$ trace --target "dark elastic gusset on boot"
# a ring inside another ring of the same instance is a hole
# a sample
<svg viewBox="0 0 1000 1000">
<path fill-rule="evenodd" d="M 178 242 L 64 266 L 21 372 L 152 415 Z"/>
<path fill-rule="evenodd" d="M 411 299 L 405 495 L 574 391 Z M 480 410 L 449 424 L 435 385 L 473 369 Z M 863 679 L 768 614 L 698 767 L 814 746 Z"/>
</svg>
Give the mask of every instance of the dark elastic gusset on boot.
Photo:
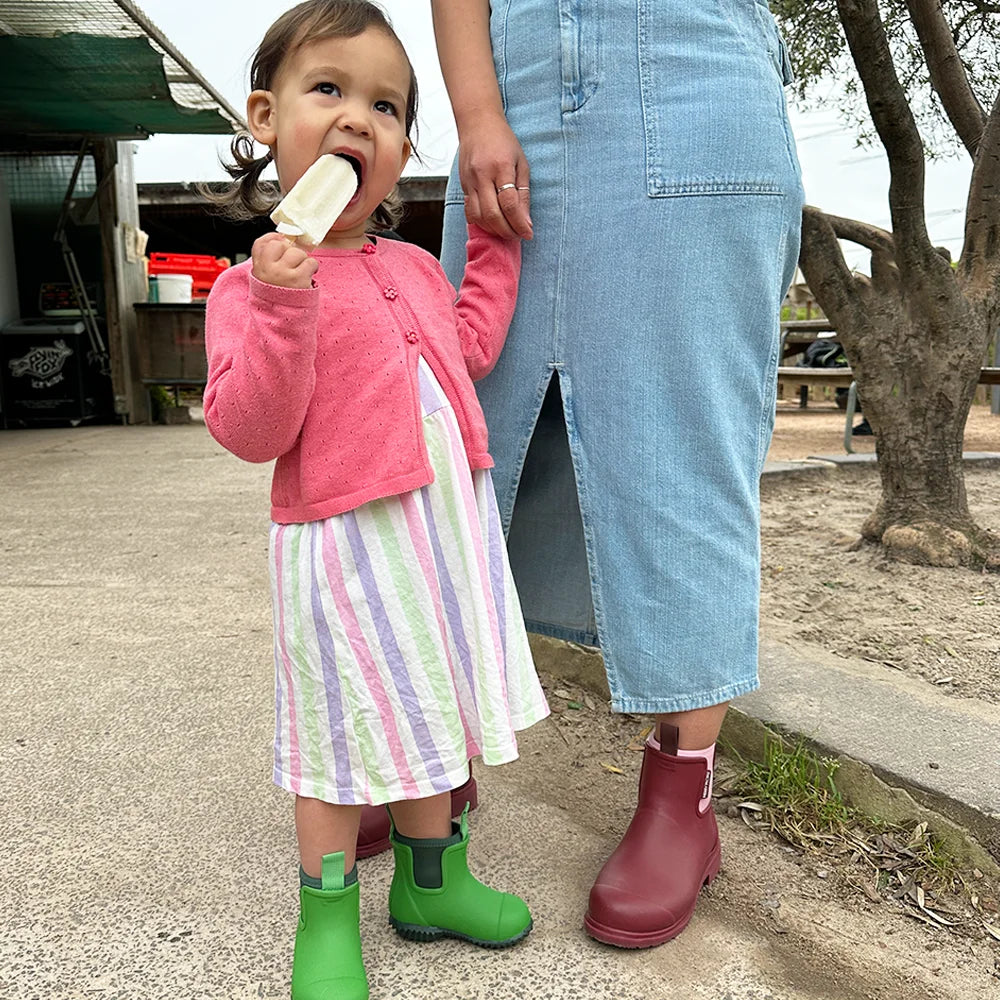
<svg viewBox="0 0 1000 1000">
<path fill-rule="evenodd" d="M 388 850 L 390 846 L 389 834 L 390 822 L 388 811 L 384 806 L 367 806 L 363 806 L 357 844 L 356 857 L 361 859 L 373 856 Z M 460 817 L 467 805 L 471 811 L 478 807 L 478 791 L 476 781 L 470 774 L 468 781 L 451 792 L 452 800 L 452 817 Z"/>
<path fill-rule="evenodd" d="M 691 919 L 701 888 L 712 881 L 720 868 L 720 848 L 716 819 L 710 803 L 702 814 L 698 809 L 708 781 L 708 765 L 706 759 L 680 757 L 645 745 L 637 808 L 623 839 L 600 872 L 590 894 L 589 905 L 584 922 L 587 934 L 600 941 L 623 948 L 642 948 L 658 945 L 679 935 Z"/>
</svg>

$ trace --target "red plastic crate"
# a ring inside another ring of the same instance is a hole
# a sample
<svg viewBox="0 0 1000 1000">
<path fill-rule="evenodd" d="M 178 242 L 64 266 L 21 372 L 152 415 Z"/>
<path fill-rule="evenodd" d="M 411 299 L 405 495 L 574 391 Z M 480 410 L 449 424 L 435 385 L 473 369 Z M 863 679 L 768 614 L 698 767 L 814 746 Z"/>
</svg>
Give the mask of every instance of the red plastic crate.
<svg viewBox="0 0 1000 1000">
<path fill-rule="evenodd" d="M 149 256 L 148 275 L 171 274 L 190 274 L 193 280 L 192 297 L 196 299 L 207 297 L 212 286 L 220 274 L 230 266 L 230 261 L 226 258 L 217 258 L 207 255 L 168 253 L 151 253 Z"/>
</svg>

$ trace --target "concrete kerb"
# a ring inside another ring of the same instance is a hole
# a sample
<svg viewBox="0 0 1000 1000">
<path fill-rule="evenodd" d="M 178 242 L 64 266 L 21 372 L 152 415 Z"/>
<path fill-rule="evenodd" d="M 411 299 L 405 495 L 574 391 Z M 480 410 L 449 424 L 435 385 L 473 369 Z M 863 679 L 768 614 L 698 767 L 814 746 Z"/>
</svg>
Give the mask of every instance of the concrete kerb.
<svg viewBox="0 0 1000 1000">
<path fill-rule="evenodd" d="M 845 454 L 821 455 L 809 456 L 808 461 L 818 463 L 831 465 L 839 469 L 862 467 L 877 467 L 877 456 L 872 453 L 857 453 Z M 986 452 L 964 452 L 962 457 L 965 465 L 990 468 L 1000 466 L 1000 453 Z M 774 463 L 780 465 L 786 463 Z"/>
<path fill-rule="evenodd" d="M 846 804 L 870 816 L 903 826 L 926 823 L 928 829 L 959 862 L 995 877 L 1000 875 L 1000 849 L 993 855 L 973 832 L 992 844 L 1000 827 L 1000 817 L 987 815 L 934 789 L 919 786 L 884 768 L 826 745 L 809 732 L 797 732 L 793 726 L 758 718 L 741 708 L 731 707 L 722 728 L 720 746 L 723 752 L 757 762 L 764 762 L 768 740 L 779 738 L 790 744 L 802 741 L 817 753 L 838 763 L 835 783 Z M 610 696 L 600 650 L 532 634 L 531 645 L 537 667 L 547 674 L 581 686 L 608 700 Z"/>
<path fill-rule="evenodd" d="M 835 469 L 829 462 L 811 458 L 803 460 L 777 461 L 767 461 L 762 471 L 762 478 L 768 481 L 813 478 L 825 478 L 834 473 Z"/>
</svg>

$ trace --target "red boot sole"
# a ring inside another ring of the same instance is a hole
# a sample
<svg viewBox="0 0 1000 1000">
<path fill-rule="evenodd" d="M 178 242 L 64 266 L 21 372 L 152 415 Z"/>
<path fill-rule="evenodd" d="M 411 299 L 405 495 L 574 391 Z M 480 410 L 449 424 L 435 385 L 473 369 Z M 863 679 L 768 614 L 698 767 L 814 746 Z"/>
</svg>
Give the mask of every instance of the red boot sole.
<svg viewBox="0 0 1000 1000">
<path fill-rule="evenodd" d="M 584 919 L 584 927 L 589 936 L 603 943 L 625 949 L 640 949 L 653 947 L 666 942 L 680 935 L 692 918 L 697 902 L 697 896 L 690 908 L 683 916 L 668 927 L 648 932 L 633 932 L 607 926 L 596 921 L 587 913 Z M 718 843 L 709 858 L 702 879 L 702 887 L 710 885 L 718 874 L 721 862 L 721 849 Z"/>
<path fill-rule="evenodd" d="M 478 788 L 474 779 L 470 778 L 468 782 L 452 791 L 452 806 L 454 811 L 459 801 L 462 803 L 453 816 L 460 816 L 467 801 L 470 812 L 478 807 Z M 391 844 L 387 835 L 385 838 L 363 844 L 359 842 L 356 851 L 356 858 L 363 859 L 377 855 L 388 850 Z"/>
</svg>

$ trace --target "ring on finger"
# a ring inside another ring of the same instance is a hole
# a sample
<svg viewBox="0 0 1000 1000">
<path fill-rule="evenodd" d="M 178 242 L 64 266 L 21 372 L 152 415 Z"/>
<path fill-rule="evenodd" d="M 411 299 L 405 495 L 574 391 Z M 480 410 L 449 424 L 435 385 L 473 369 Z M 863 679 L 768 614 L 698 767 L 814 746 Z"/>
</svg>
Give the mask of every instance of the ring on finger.
<svg viewBox="0 0 1000 1000">
<path fill-rule="evenodd" d="M 499 193 L 506 190 L 516 189 L 516 183 L 507 183 L 500 186 L 496 189 L 498 194 Z"/>
</svg>

